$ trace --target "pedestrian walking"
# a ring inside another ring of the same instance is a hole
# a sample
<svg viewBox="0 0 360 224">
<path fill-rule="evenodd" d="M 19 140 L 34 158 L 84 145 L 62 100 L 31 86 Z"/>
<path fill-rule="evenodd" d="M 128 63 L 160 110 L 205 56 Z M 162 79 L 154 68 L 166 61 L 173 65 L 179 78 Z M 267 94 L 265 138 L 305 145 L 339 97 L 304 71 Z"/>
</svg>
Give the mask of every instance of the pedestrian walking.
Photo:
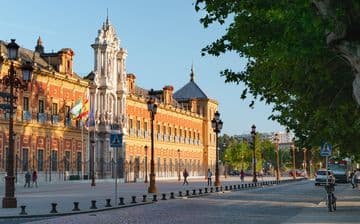
<svg viewBox="0 0 360 224">
<path fill-rule="evenodd" d="M 26 187 L 30 188 L 30 185 L 31 175 L 29 171 L 28 170 L 25 174 L 25 183 L 24 187 L 28 186 Z"/>
<path fill-rule="evenodd" d="M 245 176 L 243 169 L 241 169 L 240 174 L 240 178 L 241 182 L 244 182 L 244 174 Z"/>
<path fill-rule="evenodd" d="M 357 169 L 354 174 L 352 178 L 352 180 L 353 188 L 354 188 L 358 186 L 358 181 L 360 178 L 360 169 Z"/>
<path fill-rule="evenodd" d="M 184 177 L 183 185 L 187 184 L 188 185 L 189 184 L 187 180 L 187 178 L 189 175 L 187 169 L 186 171 L 186 167 L 183 172 L 183 179 Z"/>
<path fill-rule="evenodd" d="M 35 171 L 33 171 L 32 178 L 32 188 L 34 185 L 35 184 L 36 189 L 38 186 L 37 181 L 38 175 L 37 177 L 37 172 Z"/>
<path fill-rule="evenodd" d="M 207 185 L 210 186 L 212 185 L 212 173 L 210 169 L 208 169 L 207 174 Z"/>
</svg>

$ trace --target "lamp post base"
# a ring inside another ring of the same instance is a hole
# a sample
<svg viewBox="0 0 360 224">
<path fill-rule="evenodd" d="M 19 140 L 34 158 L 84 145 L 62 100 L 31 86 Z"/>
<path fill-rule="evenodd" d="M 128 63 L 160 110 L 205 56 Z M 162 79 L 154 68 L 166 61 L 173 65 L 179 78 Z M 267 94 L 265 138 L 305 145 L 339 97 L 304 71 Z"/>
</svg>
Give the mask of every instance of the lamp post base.
<svg viewBox="0 0 360 224">
<path fill-rule="evenodd" d="M 151 174 L 150 175 L 150 186 L 148 188 L 148 193 L 157 193 L 157 190 L 155 184 L 155 174 L 153 173 Z"/>
<path fill-rule="evenodd" d="M 14 181 L 15 177 L 13 176 L 5 176 L 5 197 L 3 197 L 2 206 L 4 208 L 17 208 L 17 201 L 16 197 L 14 197 L 15 192 L 15 188 Z"/>
<path fill-rule="evenodd" d="M 214 186 L 216 187 L 220 187 L 221 186 L 221 182 L 220 182 L 219 178 L 215 178 Z"/>
</svg>

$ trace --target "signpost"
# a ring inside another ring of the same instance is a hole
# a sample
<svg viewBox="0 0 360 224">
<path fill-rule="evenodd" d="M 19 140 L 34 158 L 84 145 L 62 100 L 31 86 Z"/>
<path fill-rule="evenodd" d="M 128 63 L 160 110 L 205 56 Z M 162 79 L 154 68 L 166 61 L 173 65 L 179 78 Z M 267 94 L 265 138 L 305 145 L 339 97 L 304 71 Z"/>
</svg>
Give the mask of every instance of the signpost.
<svg viewBox="0 0 360 224">
<path fill-rule="evenodd" d="M 115 169 L 114 173 L 115 177 L 115 190 L 114 188 L 115 194 L 115 204 L 117 200 L 117 185 L 118 173 L 117 175 L 118 167 L 118 157 L 117 153 L 118 149 L 122 147 L 123 138 L 123 134 L 119 133 L 112 133 L 110 136 L 110 146 L 114 148 L 115 148 L 114 154 L 115 160 Z M 111 125 L 111 130 L 112 128 L 113 132 L 119 132 L 120 128 L 120 126 L 116 124 L 112 124 L 114 125 Z"/>
<path fill-rule="evenodd" d="M 320 151 L 320 155 L 326 157 L 326 186 L 328 186 L 328 157 L 331 156 L 332 150 L 332 145 L 326 142 L 323 144 L 322 145 Z"/>
</svg>

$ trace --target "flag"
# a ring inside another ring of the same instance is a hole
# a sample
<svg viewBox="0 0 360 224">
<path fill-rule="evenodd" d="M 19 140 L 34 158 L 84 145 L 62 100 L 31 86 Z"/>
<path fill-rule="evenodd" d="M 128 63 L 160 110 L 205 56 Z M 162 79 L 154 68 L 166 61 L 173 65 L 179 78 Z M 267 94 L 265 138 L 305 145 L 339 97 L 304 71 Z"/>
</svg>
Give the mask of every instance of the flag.
<svg viewBox="0 0 360 224">
<path fill-rule="evenodd" d="M 88 128 L 91 126 L 95 126 L 95 117 L 94 110 L 94 106 L 92 106 L 88 115 L 87 119 L 85 123 L 85 127 Z"/>
<path fill-rule="evenodd" d="M 82 101 L 80 98 L 75 105 L 71 108 L 70 113 L 72 119 L 78 119 L 78 118 L 81 113 L 82 108 L 83 106 Z"/>
<path fill-rule="evenodd" d="M 88 116 L 90 107 L 90 102 L 88 98 L 87 98 L 82 105 L 80 113 L 77 118 L 78 119 L 86 120 Z"/>
</svg>

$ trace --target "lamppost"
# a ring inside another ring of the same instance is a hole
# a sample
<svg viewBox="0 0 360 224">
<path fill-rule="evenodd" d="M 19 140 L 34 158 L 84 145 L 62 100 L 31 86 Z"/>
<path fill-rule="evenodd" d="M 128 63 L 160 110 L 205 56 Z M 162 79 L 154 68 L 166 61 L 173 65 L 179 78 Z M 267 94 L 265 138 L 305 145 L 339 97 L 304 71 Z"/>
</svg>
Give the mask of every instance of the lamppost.
<svg viewBox="0 0 360 224">
<path fill-rule="evenodd" d="M 303 152 L 304 158 L 303 165 L 305 178 L 307 178 L 308 177 L 307 172 L 307 149 L 305 148 L 303 148 Z"/>
<path fill-rule="evenodd" d="M 21 90 L 26 90 L 28 82 L 31 80 L 31 76 L 33 68 L 31 64 L 27 63 L 22 66 L 22 80 L 17 77 L 14 62 L 18 59 L 19 47 L 20 46 L 15 43 L 15 39 L 11 39 L 11 42 L 7 46 L 8 54 L 8 58 L 11 62 L 8 74 L 4 76 L 1 80 L 1 82 L 4 86 L 9 87 L 9 93 L 2 93 L 1 97 L 5 97 L 8 104 L 1 104 L 1 108 L 7 110 L 9 113 L 9 152 L 6 159 L 7 161 L 7 173 L 5 179 L 5 195 L 2 201 L 2 208 L 17 208 L 17 200 L 15 196 L 14 173 L 14 152 L 15 148 L 14 141 L 13 118 L 14 111 L 16 108 L 15 104 L 17 99 L 14 95 L 14 91 Z"/>
<path fill-rule="evenodd" d="M 147 170 L 147 159 L 148 151 L 148 147 L 146 144 L 144 148 L 145 150 L 145 179 L 144 183 L 148 183 Z"/>
<path fill-rule="evenodd" d="M 148 188 L 148 193 L 156 193 L 157 191 L 155 184 L 154 159 L 154 121 L 157 110 L 157 105 L 155 101 L 154 92 L 154 91 L 152 88 L 151 91 L 149 93 L 149 98 L 147 102 L 148 110 L 150 112 L 151 128 L 151 154 L 150 181 L 150 185 Z"/>
<path fill-rule="evenodd" d="M 91 162 L 90 160 L 91 166 L 91 176 L 92 180 L 91 182 L 91 186 L 96 186 L 95 182 L 95 178 L 94 163 L 94 158 L 95 144 L 95 140 L 93 139 L 91 139 L 91 152 L 90 156 Z"/>
<path fill-rule="evenodd" d="M 292 155 L 292 159 L 293 169 L 292 167 L 293 178 L 295 181 L 296 177 L 296 169 L 295 164 L 296 166 L 295 161 L 295 138 L 293 138 L 292 141 L 291 145 Z"/>
<path fill-rule="evenodd" d="M 276 170 L 276 180 L 279 181 L 280 179 L 280 170 L 279 155 L 279 137 L 277 132 L 275 135 L 274 142 L 275 140 L 275 144 L 276 160 L 276 165 L 277 163 Z"/>
<path fill-rule="evenodd" d="M 220 132 L 222 128 L 223 124 L 222 120 L 220 120 L 220 114 L 217 110 L 214 115 L 214 117 L 211 122 L 214 133 L 215 131 L 216 137 L 216 159 L 215 176 L 215 187 L 219 187 L 221 183 L 220 184 L 219 175 L 219 152 L 218 139 L 218 135 Z"/>
<path fill-rule="evenodd" d="M 178 181 L 182 180 L 181 179 L 180 170 L 180 149 L 177 150 L 178 154 Z"/>
<path fill-rule="evenodd" d="M 255 147 L 256 131 L 256 126 L 253 124 L 251 128 L 251 130 L 252 128 L 251 133 L 253 144 L 253 182 L 257 182 L 256 165 L 256 156 L 255 152 L 256 146 Z"/>
</svg>

